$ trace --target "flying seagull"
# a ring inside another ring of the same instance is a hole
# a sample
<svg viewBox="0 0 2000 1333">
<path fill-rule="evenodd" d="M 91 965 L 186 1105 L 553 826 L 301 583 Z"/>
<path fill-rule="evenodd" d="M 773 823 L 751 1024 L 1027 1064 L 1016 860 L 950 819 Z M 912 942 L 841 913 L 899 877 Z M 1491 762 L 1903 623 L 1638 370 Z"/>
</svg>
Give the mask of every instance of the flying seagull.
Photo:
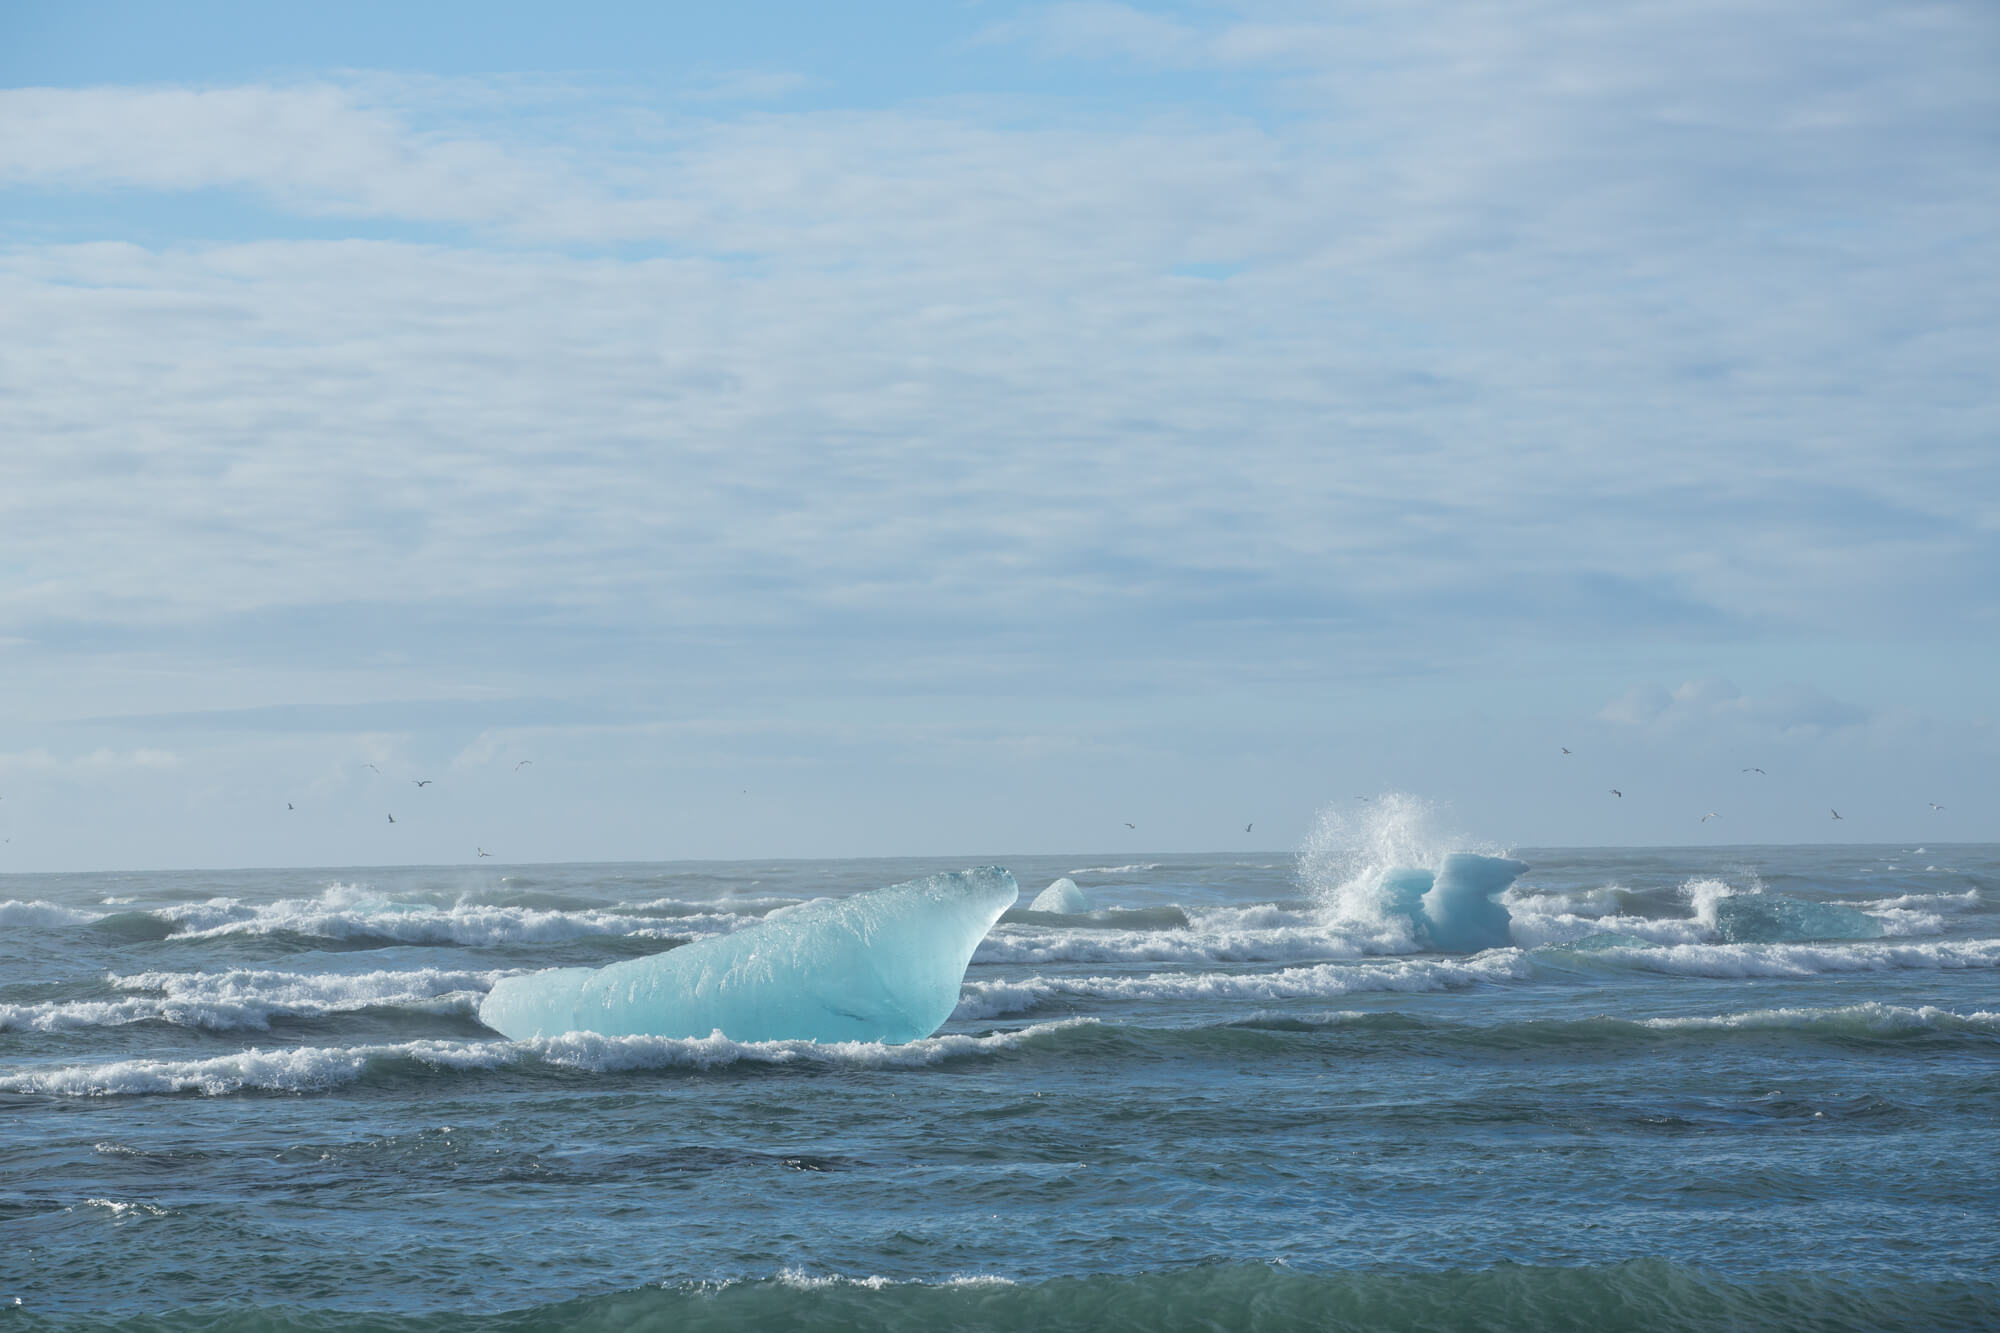
<svg viewBox="0 0 2000 1333">
<path fill-rule="evenodd" d="M 1253 823 L 1246 823 L 1244 833 L 1249 833 L 1253 827 Z"/>
<path fill-rule="evenodd" d="M 1831 809 L 1831 816 L 1833 820 L 1842 820 L 1843 818 L 1836 809 Z"/>
<path fill-rule="evenodd" d="M 287 810 L 290 811 L 295 809 L 294 805 L 290 802 L 287 802 Z"/>
<path fill-rule="evenodd" d="M 389 824 L 393 824 L 397 821 L 395 821 L 392 813 L 387 816 Z"/>
<path fill-rule="evenodd" d="M 429 785 L 435 780 L 413 780 L 415 784 L 420 788 L 427 785 Z"/>
<path fill-rule="evenodd" d="M 1708 819 L 1720 817 L 1718 812 L 1711 811 L 1701 817 L 1701 822 L 1707 822 Z"/>
<path fill-rule="evenodd" d="M 485 852 L 483 848 L 476 848 L 478 857 L 482 858 L 489 857 L 490 853 Z"/>
<path fill-rule="evenodd" d="M 516 764 L 514 771 L 518 771 L 520 767 L 531 765 L 532 761 L 524 759 Z"/>
<path fill-rule="evenodd" d="M 1610 793 L 1615 797 L 1622 798 L 1622 791 L 1615 789 L 1610 789 Z"/>
<path fill-rule="evenodd" d="M 1766 775 L 1764 770 L 1758 767 L 1746 767 L 1740 771 L 1744 773 L 1756 773 L 1760 775 Z"/>
<path fill-rule="evenodd" d="M 1127 821 L 1124 826 L 1130 829 L 1136 829 L 1136 825 Z"/>
<path fill-rule="evenodd" d="M 1942 811 L 1946 808 L 1936 802 L 1926 802 L 1933 811 Z"/>
<path fill-rule="evenodd" d="M 1568 755 L 1572 752 L 1566 747 L 1560 747 L 1562 755 Z"/>
<path fill-rule="evenodd" d="M 371 763 L 364 763 L 363 766 L 375 772 L 379 775 L 380 771 L 378 767 Z"/>
</svg>

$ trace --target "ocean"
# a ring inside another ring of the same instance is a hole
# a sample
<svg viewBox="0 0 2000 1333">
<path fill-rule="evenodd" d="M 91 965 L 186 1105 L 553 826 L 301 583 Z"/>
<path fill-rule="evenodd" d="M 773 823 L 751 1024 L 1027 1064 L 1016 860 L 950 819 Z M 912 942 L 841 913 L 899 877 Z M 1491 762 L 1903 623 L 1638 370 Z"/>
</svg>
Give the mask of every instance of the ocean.
<svg viewBox="0 0 2000 1333">
<path fill-rule="evenodd" d="M 1243 1329 L 1994 1328 L 2000 1319 L 2000 847 L 1953 845 L 1508 850 L 1530 867 L 1504 896 L 1507 946 L 1439 954 L 1376 891 L 1383 870 L 1439 853 L 1379 826 L 1294 853 L 261 870 L 0 876 L 0 1329 Z M 508 1042 L 477 1021 L 479 999 L 500 977 L 545 966 L 611 963 L 745 926 L 789 905 L 998 860 L 1024 892 L 974 955 L 955 1014 L 938 1035 L 901 1046 L 590 1036 Z M 1038 890 L 1067 875 L 1088 912 L 1028 912 Z"/>
</svg>

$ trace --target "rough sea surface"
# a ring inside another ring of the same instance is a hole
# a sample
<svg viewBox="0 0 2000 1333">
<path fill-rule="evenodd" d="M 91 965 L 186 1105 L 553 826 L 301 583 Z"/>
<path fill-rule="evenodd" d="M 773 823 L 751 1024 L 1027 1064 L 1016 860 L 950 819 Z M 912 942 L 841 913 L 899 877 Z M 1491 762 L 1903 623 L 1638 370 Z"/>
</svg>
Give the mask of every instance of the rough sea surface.
<svg viewBox="0 0 2000 1333">
<path fill-rule="evenodd" d="M 479 1025 L 478 1000 L 499 976 L 631 958 L 751 923 L 784 906 L 995 859 L 253 871 L 0 876 L 0 1333 L 9 1329 L 1130 1328 L 1977 1328 L 2000 1322 L 2000 846 L 1510 850 L 1531 867 L 1505 898 L 1514 946 L 1465 956 L 1421 952 L 1369 887 L 1388 862 L 1425 857 L 1385 835 L 1289 855 L 1015 857 L 1022 898 L 975 954 L 955 1016 L 937 1036 L 902 1046 L 571 1036 L 513 1043 Z M 1087 916 L 1024 911 L 1040 888 L 1067 874 L 1096 909 Z"/>
</svg>

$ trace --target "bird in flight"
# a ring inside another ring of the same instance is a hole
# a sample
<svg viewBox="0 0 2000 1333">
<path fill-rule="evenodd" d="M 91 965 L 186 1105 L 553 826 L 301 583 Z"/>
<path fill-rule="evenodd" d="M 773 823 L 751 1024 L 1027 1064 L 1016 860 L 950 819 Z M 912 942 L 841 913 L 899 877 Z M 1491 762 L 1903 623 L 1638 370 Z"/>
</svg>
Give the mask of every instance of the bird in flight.
<svg viewBox="0 0 2000 1333">
<path fill-rule="evenodd" d="M 287 802 L 287 810 L 290 811 L 295 809 L 294 805 L 290 802 Z"/>
<path fill-rule="evenodd" d="M 533 761 L 524 759 L 518 762 L 515 766 L 515 771 L 518 771 L 522 767 L 530 765 Z"/>
<path fill-rule="evenodd" d="M 371 763 L 364 763 L 363 766 L 375 772 L 379 775 L 380 771 L 378 767 Z"/>
<path fill-rule="evenodd" d="M 1124 826 L 1130 829 L 1136 829 L 1136 825 L 1127 821 Z"/>
<path fill-rule="evenodd" d="M 1766 775 L 1764 770 L 1758 767 L 1746 767 L 1740 771 L 1744 773 L 1755 773 L 1761 775 Z"/>
<path fill-rule="evenodd" d="M 392 813 L 387 816 L 389 824 L 393 824 L 397 821 L 395 821 Z"/>
<path fill-rule="evenodd" d="M 415 784 L 420 788 L 427 785 L 429 785 L 435 780 L 413 780 Z"/>
<path fill-rule="evenodd" d="M 1842 820 L 1843 818 L 1836 809 L 1831 809 L 1831 816 L 1833 820 Z"/>
<path fill-rule="evenodd" d="M 1246 823 L 1244 831 L 1249 834 L 1253 827 L 1253 823 Z"/>
<path fill-rule="evenodd" d="M 476 848 L 478 857 L 482 858 L 489 857 L 490 853 L 485 852 L 483 848 Z"/>
<path fill-rule="evenodd" d="M 1566 747 L 1560 747 L 1562 755 L 1570 755 L 1571 751 Z"/>
<path fill-rule="evenodd" d="M 1946 808 L 1936 802 L 1926 802 L 1933 811 L 1942 811 Z"/>
<path fill-rule="evenodd" d="M 1700 822 L 1707 822 L 1708 819 L 1720 817 L 1718 812 L 1711 811 L 1703 815 Z"/>
<path fill-rule="evenodd" d="M 1622 791 L 1615 789 L 1610 789 L 1610 793 L 1615 797 L 1622 798 Z"/>
</svg>

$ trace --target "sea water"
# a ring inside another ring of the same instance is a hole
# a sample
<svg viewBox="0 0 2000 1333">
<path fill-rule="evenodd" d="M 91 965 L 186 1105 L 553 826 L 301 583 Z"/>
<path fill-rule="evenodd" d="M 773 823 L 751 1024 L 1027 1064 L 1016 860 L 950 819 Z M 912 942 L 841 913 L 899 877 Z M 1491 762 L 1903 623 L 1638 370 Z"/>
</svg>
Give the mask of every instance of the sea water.
<svg viewBox="0 0 2000 1333">
<path fill-rule="evenodd" d="M 996 858 L 0 876 L 0 1330 L 74 1328 L 1398 1328 L 1995 1327 L 2000 1317 L 2000 846 L 1584 850 L 1454 846 L 1378 828 L 1271 853 L 1000 857 L 1024 891 L 972 956 L 955 1011 L 936 1035 L 899 1044 L 564 1034 L 513 1042 L 479 1023 L 480 1001 L 500 979 L 554 966 L 599 967 L 729 933 L 795 907 Z M 1502 895 L 1507 942 L 1473 952 L 1438 952 L 1397 904 L 1407 869 L 1436 871 L 1449 851 L 1506 852 L 1528 866 Z M 1066 876 L 1089 912 L 1038 912 L 1025 904 Z"/>
</svg>

